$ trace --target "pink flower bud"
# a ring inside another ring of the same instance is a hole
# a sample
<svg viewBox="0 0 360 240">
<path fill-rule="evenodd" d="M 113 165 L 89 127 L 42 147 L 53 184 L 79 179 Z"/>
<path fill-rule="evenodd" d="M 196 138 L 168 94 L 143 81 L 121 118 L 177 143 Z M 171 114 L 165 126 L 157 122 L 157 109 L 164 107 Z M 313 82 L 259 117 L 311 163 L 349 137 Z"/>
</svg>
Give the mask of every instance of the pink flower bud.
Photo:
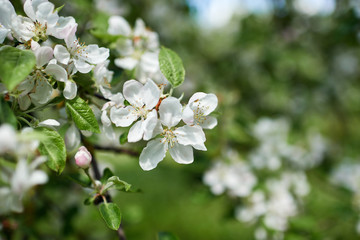
<svg viewBox="0 0 360 240">
<path fill-rule="evenodd" d="M 91 154 L 90 153 L 87 149 L 86 147 L 82 146 L 78 149 L 78 151 L 75 155 L 75 160 L 77 165 L 82 168 L 85 169 L 89 168 L 92 158 Z"/>
</svg>

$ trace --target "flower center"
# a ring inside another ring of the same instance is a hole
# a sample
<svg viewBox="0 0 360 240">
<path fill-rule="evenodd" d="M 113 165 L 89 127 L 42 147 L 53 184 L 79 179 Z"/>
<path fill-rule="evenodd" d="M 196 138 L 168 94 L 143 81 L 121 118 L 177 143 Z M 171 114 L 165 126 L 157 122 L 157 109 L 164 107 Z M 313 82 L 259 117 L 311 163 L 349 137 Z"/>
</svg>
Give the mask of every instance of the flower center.
<svg viewBox="0 0 360 240">
<path fill-rule="evenodd" d="M 33 33 L 34 31 L 35 36 L 32 38 L 36 41 L 42 40 L 43 41 L 47 40 L 47 34 L 46 36 L 47 27 L 47 23 L 43 24 L 39 23 L 41 22 L 36 21 L 34 24 Z"/>
<path fill-rule="evenodd" d="M 200 104 L 199 102 L 195 110 L 194 111 L 194 115 L 195 121 L 197 124 L 201 124 L 205 122 L 206 118 L 206 115 L 204 113 L 207 108 L 208 110 L 208 107 L 200 106 Z"/>
<path fill-rule="evenodd" d="M 173 130 L 169 129 L 165 129 L 161 134 L 163 137 L 164 135 L 163 142 L 163 143 L 167 143 L 169 144 L 171 148 L 175 146 L 174 145 L 177 141 L 175 133 L 174 134 Z"/>
</svg>

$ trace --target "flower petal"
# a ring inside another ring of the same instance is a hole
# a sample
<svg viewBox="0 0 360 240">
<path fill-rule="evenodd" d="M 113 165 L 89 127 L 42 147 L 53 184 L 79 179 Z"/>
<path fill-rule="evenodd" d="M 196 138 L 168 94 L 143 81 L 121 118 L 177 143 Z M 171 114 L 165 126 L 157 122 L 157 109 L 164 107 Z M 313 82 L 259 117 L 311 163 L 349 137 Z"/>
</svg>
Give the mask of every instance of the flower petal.
<svg viewBox="0 0 360 240">
<path fill-rule="evenodd" d="M 70 100 L 75 98 L 77 93 L 77 87 L 76 83 L 72 82 L 74 81 L 67 80 L 65 83 L 65 87 L 63 93 L 63 94 L 65 98 Z"/>
<path fill-rule="evenodd" d="M 119 16 L 114 16 L 110 17 L 108 22 L 109 24 L 108 33 L 112 35 L 117 35 L 130 36 L 132 30 L 129 24 L 123 17 Z"/>
<path fill-rule="evenodd" d="M 183 164 L 189 164 L 193 162 L 194 161 L 193 152 L 193 148 L 190 146 L 185 146 L 178 143 L 175 143 L 173 147 L 169 148 L 169 150 L 170 154 L 174 160 L 178 163 Z"/>
<path fill-rule="evenodd" d="M 16 16 L 15 10 L 13 6 L 10 1 L 6 0 L 0 0 L 0 23 L 7 28 L 10 29 L 12 24 L 12 18 L 15 14 Z"/>
<path fill-rule="evenodd" d="M 53 89 L 52 87 L 47 80 L 40 80 L 42 81 L 37 81 L 35 92 L 30 94 L 29 96 L 31 97 L 32 101 L 35 105 L 48 103 L 47 102 L 50 100 L 52 93 Z"/>
<path fill-rule="evenodd" d="M 159 109 L 160 119 L 162 123 L 168 127 L 172 127 L 176 125 L 180 122 L 182 115 L 182 107 L 179 100 L 173 97 L 168 97 L 161 102 Z"/>
<path fill-rule="evenodd" d="M 74 63 L 77 70 L 81 73 L 86 73 L 90 72 L 93 67 L 94 66 L 87 63 L 83 60 L 75 60 Z"/>
<path fill-rule="evenodd" d="M 131 57 L 125 57 L 123 58 L 116 58 L 114 62 L 116 66 L 127 70 L 131 70 L 134 69 L 139 62 L 140 61 L 136 59 Z"/>
<path fill-rule="evenodd" d="M 143 126 L 142 126 L 144 122 L 141 120 L 139 121 L 137 121 L 130 129 L 128 135 L 128 142 L 136 142 L 141 140 L 143 136 L 144 132 L 144 130 Z"/>
<path fill-rule="evenodd" d="M 194 112 L 189 106 L 188 104 L 184 109 L 182 115 L 182 119 L 186 124 L 190 125 L 194 125 Z"/>
<path fill-rule="evenodd" d="M 123 90 L 123 94 L 125 98 L 130 104 L 134 106 L 141 107 L 143 106 L 142 94 L 142 90 L 143 86 L 142 84 L 135 80 L 129 80 L 124 83 Z"/>
<path fill-rule="evenodd" d="M 166 154 L 167 149 L 167 145 L 166 143 L 162 143 L 161 139 L 155 139 L 151 141 L 150 141 L 144 149 L 140 155 L 139 163 L 142 169 L 146 171 L 154 169 L 160 161 L 162 161 Z"/>
<path fill-rule="evenodd" d="M 66 48 L 62 45 L 56 45 L 54 49 L 54 55 L 57 61 L 58 61 L 63 64 L 67 65 L 70 59 L 70 54 Z"/>
<path fill-rule="evenodd" d="M 134 114 L 135 109 L 133 107 L 129 106 L 125 108 L 118 108 L 120 109 L 113 107 L 110 111 L 110 118 L 113 123 L 118 127 L 127 127 L 131 125 L 138 117 L 138 116 Z"/>
<path fill-rule="evenodd" d="M 157 104 L 159 102 L 160 94 L 161 94 L 160 91 L 159 87 L 150 79 L 148 79 L 146 83 L 142 89 L 141 94 L 143 101 L 145 104 L 145 108 L 149 110 L 153 109 Z"/>
<path fill-rule="evenodd" d="M 88 45 L 85 49 L 86 59 L 86 61 L 92 64 L 98 64 L 103 62 L 106 61 L 110 54 L 109 49 L 102 47 L 99 48 L 99 46 L 95 44 L 90 44 L 92 45 Z"/>
<path fill-rule="evenodd" d="M 191 145 L 196 149 L 205 151 L 206 149 L 204 143 L 206 139 L 205 135 L 201 127 L 197 126 L 190 126 L 186 125 L 184 126 L 176 129 L 174 132 L 176 136 L 178 143 L 187 146 L 187 145 Z"/>
<path fill-rule="evenodd" d="M 51 63 L 52 64 L 48 64 L 44 71 L 49 75 L 53 76 L 56 80 L 63 82 L 66 82 L 68 78 L 68 77 L 67 73 L 65 69 L 59 65 Z"/>
<path fill-rule="evenodd" d="M 52 119 L 49 119 L 45 120 L 39 123 L 39 126 L 60 126 L 60 123 L 56 120 Z"/>
<path fill-rule="evenodd" d="M 39 47 L 39 48 L 35 50 L 35 54 L 36 58 L 37 66 L 41 67 L 42 66 L 48 63 L 53 57 L 53 51 L 51 47 L 45 46 L 43 47 Z"/>
<path fill-rule="evenodd" d="M 146 119 L 143 124 L 144 134 L 144 140 L 146 140 L 146 141 L 159 134 L 155 129 L 158 123 L 157 111 L 155 109 L 148 113 L 148 114 Z"/>
<path fill-rule="evenodd" d="M 191 109 L 195 110 L 196 108 L 200 109 L 205 116 L 209 115 L 210 113 L 214 111 L 218 104 L 218 100 L 215 94 L 207 94 L 203 95 L 203 93 L 195 93 L 191 99 L 190 99 L 192 102 L 190 104 Z M 193 97 L 196 96 L 198 97 Z"/>
<path fill-rule="evenodd" d="M 217 119 L 214 117 L 210 116 L 206 116 L 205 121 L 203 121 L 203 122 L 199 124 L 202 128 L 207 129 L 213 129 L 217 124 Z"/>
</svg>

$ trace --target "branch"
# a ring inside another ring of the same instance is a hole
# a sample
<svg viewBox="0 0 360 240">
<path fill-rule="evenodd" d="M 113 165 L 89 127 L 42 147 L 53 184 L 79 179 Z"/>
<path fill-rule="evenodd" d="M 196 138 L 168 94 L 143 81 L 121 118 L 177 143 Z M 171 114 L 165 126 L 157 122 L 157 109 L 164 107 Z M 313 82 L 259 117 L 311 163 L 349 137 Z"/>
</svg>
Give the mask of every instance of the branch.
<svg viewBox="0 0 360 240">
<path fill-rule="evenodd" d="M 136 157 L 139 157 L 140 153 L 129 149 L 124 149 L 112 147 L 106 147 L 98 146 L 94 146 L 94 149 L 104 151 L 112 151 L 112 152 L 125 154 Z"/>
</svg>

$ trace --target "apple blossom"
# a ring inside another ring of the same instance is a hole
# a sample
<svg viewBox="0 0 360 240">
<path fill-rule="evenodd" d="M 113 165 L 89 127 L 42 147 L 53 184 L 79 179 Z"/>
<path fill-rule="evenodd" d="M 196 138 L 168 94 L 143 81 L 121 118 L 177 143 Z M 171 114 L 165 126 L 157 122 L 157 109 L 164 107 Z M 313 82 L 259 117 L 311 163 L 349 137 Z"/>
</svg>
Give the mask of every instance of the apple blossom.
<svg viewBox="0 0 360 240">
<path fill-rule="evenodd" d="M 208 94 L 201 92 L 196 92 L 190 99 L 188 104 L 185 108 L 183 112 L 183 120 L 186 124 L 191 125 L 198 125 L 206 129 L 210 129 L 214 128 L 217 124 L 216 118 L 208 115 L 216 109 L 218 102 L 216 95 L 212 94 Z"/>
<path fill-rule="evenodd" d="M 76 165 L 79 166 L 81 168 L 85 169 L 89 168 L 92 158 L 91 154 L 90 153 L 87 149 L 86 147 L 82 146 L 78 149 L 78 152 L 76 153 L 74 159 L 75 157 Z"/>
<path fill-rule="evenodd" d="M 182 107 L 178 99 L 172 97 L 168 97 L 161 102 L 159 109 L 160 118 L 161 124 L 166 127 L 164 130 L 160 124 L 155 132 L 160 134 L 161 137 L 150 141 L 143 150 L 140 156 L 140 165 L 143 170 L 150 170 L 155 168 L 159 162 L 163 160 L 168 150 L 175 161 L 182 164 L 189 164 L 193 162 L 193 148 L 198 150 L 207 151 L 204 143 L 206 139 L 203 130 L 197 126 L 190 126 L 186 125 L 178 128 L 174 127 L 181 121 Z"/>
<path fill-rule="evenodd" d="M 158 119 L 156 110 L 153 108 L 158 104 L 160 97 L 160 90 L 156 84 L 155 84 L 150 78 L 144 86 L 136 80 L 130 80 L 124 83 L 124 87 L 123 92 L 125 98 L 131 105 L 123 108 L 111 108 L 110 113 L 110 117 L 112 122 L 117 126 L 126 127 L 131 125 L 132 123 L 140 118 L 130 129 L 128 136 L 128 142 L 136 142 L 142 139 L 149 140 L 153 135 L 153 131 L 157 123 Z"/>
</svg>

